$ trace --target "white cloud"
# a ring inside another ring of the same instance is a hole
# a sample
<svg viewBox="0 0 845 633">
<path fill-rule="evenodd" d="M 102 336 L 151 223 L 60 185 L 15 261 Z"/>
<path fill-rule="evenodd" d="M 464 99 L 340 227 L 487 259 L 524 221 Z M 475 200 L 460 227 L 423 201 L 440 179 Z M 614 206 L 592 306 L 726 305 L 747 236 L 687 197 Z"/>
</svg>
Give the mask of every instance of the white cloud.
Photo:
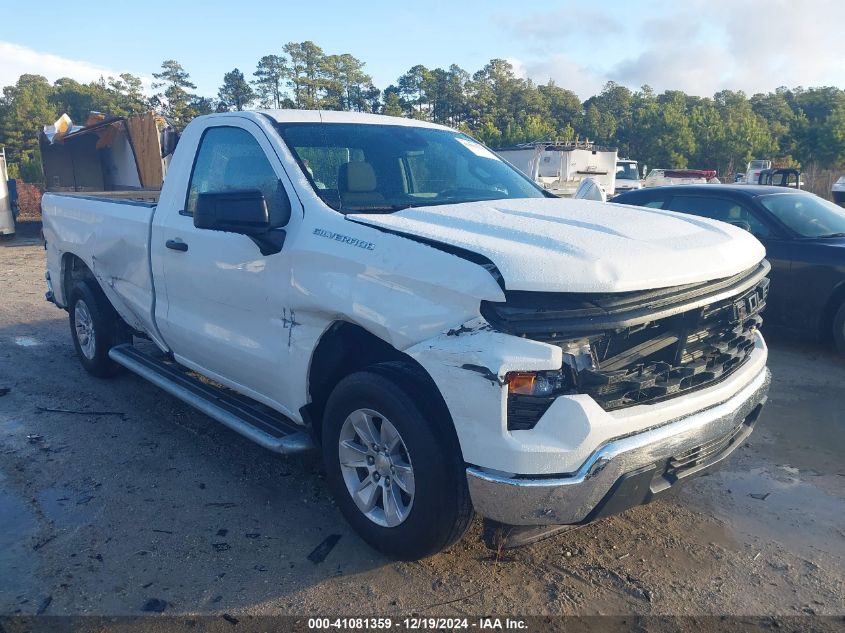
<svg viewBox="0 0 845 633">
<path fill-rule="evenodd" d="M 561 41 L 569 42 L 576 38 L 594 42 L 613 37 L 624 29 L 623 22 L 600 7 L 592 6 L 569 6 L 565 9 L 528 14 L 516 19 L 512 16 L 500 15 L 494 18 L 500 27 L 519 38 L 530 40 L 539 49 Z"/>
<path fill-rule="evenodd" d="M 845 23 L 845 2 L 824 0 L 796 5 L 783 3 L 772 5 L 761 0 L 755 0 L 746 10 L 763 17 L 750 29 L 735 21 L 728 22 L 725 26 L 729 50 L 734 59 L 731 81 L 737 85 L 748 84 L 748 91 L 765 90 L 781 85 L 794 86 L 844 85 L 845 81 L 845 45 L 841 26 Z"/>
<path fill-rule="evenodd" d="M 21 74 L 36 74 L 45 76 L 51 82 L 62 77 L 68 77 L 81 82 L 89 82 L 112 76 L 116 77 L 127 70 L 116 70 L 83 61 L 74 60 L 48 53 L 41 52 L 6 41 L 0 41 L 0 87 L 15 84 Z M 145 89 L 148 91 L 152 78 L 141 76 Z"/>
<path fill-rule="evenodd" d="M 603 76 L 580 64 L 572 57 L 562 54 L 553 54 L 545 57 L 528 59 L 511 58 L 507 59 L 512 65 L 517 75 L 524 78 L 531 78 L 535 83 L 546 84 L 551 79 L 560 87 L 573 91 L 583 100 L 599 92 L 606 80 Z"/>
<path fill-rule="evenodd" d="M 780 86 L 813 86 L 845 83 L 844 49 L 840 26 L 845 22 L 845 3 L 824 0 L 798 5 L 766 0 L 750 0 L 739 5 L 732 0 L 697 0 L 680 6 L 660 19 L 646 21 L 639 29 L 641 40 L 648 43 L 637 56 L 619 61 L 608 73 L 609 78 L 634 87 L 647 83 L 659 91 L 676 88 L 696 95 L 709 96 L 721 89 L 742 90 L 749 94 L 770 91 Z"/>
<path fill-rule="evenodd" d="M 522 36 L 524 53 L 511 60 L 524 75 L 542 84 L 550 78 L 563 87 L 573 90 L 583 99 L 597 93 L 606 81 L 612 80 L 636 90 L 646 83 L 657 91 L 680 89 L 690 94 L 709 96 L 722 89 L 743 90 L 748 94 L 771 91 L 778 87 L 845 85 L 845 39 L 841 31 L 845 18 L 845 3 L 840 0 L 819 0 L 797 4 L 781 0 L 750 0 L 737 4 L 735 0 L 688 0 L 682 3 L 666 0 L 655 3 L 637 15 L 632 13 L 625 24 L 608 20 L 598 7 L 591 28 L 573 30 L 565 26 L 564 14 L 539 13 L 514 20 L 505 28 L 518 37 Z M 582 39 L 586 30 L 594 44 L 585 49 Z"/>
<path fill-rule="evenodd" d="M 735 60 L 727 51 L 706 39 L 716 35 L 710 32 L 705 36 L 701 21 L 691 20 L 682 10 L 674 14 L 645 21 L 638 30 L 647 44 L 638 55 L 619 61 L 608 73 L 608 78 L 633 88 L 638 88 L 646 84 L 659 91 L 675 89 L 698 95 L 710 95 L 722 88 L 727 87 L 730 72 Z"/>
</svg>

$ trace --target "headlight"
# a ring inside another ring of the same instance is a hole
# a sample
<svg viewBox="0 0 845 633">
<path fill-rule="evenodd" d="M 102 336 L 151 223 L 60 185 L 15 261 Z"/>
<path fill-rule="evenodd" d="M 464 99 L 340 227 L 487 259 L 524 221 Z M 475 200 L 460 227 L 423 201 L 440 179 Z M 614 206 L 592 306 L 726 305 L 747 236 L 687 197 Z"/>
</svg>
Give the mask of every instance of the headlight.
<svg viewBox="0 0 845 633">
<path fill-rule="evenodd" d="M 561 370 L 530 372 L 510 372 L 504 377 L 508 387 L 507 424 L 509 430 L 525 430 L 532 429 L 558 396 L 575 392 L 575 378 L 579 371 L 595 367 L 595 356 L 589 337 L 561 342 L 563 353 L 563 364 Z"/>
<path fill-rule="evenodd" d="M 563 383 L 563 377 L 560 372 L 510 372 L 505 376 L 505 381 L 508 386 L 508 395 L 515 395 L 534 396 L 541 397 L 554 395 L 561 387 Z"/>
</svg>

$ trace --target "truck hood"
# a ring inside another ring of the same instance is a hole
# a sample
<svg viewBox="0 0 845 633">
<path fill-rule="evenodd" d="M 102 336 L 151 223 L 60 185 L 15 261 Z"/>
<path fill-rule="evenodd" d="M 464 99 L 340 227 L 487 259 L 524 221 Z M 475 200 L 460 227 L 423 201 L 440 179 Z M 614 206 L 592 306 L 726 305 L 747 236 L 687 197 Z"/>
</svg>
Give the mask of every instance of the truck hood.
<svg viewBox="0 0 845 633">
<path fill-rule="evenodd" d="M 653 289 L 728 277 L 752 267 L 764 258 L 765 250 L 757 240 L 743 229 L 709 219 L 649 208 L 582 200 L 542 198 L 487 201 L 411 208 L 388 214 L 349 214 L 346 219 L 373 227 L 461 248 L 485 256 L 499 269 L 508 290 L 559 292 L 621 292 Z"/>
</svg>

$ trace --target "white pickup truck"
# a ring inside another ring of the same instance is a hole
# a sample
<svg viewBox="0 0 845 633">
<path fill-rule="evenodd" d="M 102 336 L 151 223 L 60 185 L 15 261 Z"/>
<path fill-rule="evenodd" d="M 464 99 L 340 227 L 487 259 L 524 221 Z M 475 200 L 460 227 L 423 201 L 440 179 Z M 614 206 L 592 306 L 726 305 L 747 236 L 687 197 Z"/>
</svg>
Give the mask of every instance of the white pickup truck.
<svg viewBox="0 0 845 633">
<path fill-rule="evenodd" d="M 419 121 L 356 113 L 268 111 L 217 114 L 198 118 L 187 127 L 172 158 L 158 202 L 132 201 L 130 193 L 45 194 L 43 202 L 49 300 L 68 311 L 74 344 L 85 370 L 102 377 L 125 367 L 269 449 L 286 454 L 321 446 L 329 486 L 346 518 L 369 544 L 396 557 L 417 558 L 439 551 L 460 539 L 475 512 L 508 526 L 579 525 L 648 501 L 677 483 L 715 465 L 742 443 L 757 419 L 768 391 L 767 349 L 759 330 L 768 284 L 764 249 L 747 231 L 715 221 L 659 210 L 553 198 L 465 133 Z"/>
</svg>

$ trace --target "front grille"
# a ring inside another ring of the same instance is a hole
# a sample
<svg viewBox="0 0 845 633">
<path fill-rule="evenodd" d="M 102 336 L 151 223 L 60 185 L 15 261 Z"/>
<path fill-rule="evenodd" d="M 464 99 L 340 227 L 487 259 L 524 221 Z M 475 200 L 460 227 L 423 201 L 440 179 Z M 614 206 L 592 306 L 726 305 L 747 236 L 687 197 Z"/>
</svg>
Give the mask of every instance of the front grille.
<svg viewBox="0 0 845 633">
<path fill-rule="evenodd" d="M 734 290 L 736 294 L 707 303 L 687 297 L 688 304 L 679 306 L 666 303 L 661 296 L 659 308 L 648 302 L 633 303 L 626 297 L 626 309 L 615 312 L 604 306 L 601 314 L 586 314 L 580 304 L 574 317 L 568 316 L 562 307 L 569 298 L 560 299 L 554 318 L 549 318 L 548 307 L 538 309 L 540 317 L 530 312 L 523 296 L 519 304 L 509 311 L 506 303 L 493 308 L 487 306 L 487 320 L 500 319 L 495 325 L 507 331 L 503 324 L 513 327 L 521 336 L 560 345 L 564 351 L 565 364 L 561 371 L 565 388 L 554 394 L 575 393 L 589 394 L 604 410 L 613 410 L 640 404 L 652 403 L 712 385 L 724 379 L 747 361 L 755 345 L 755 333 L 763 323 L 760 314 L 765 305 L 769 284 L 766 262 L 760 266 L 732 279 L 733 288 L 728 289 L 723 282 L 720 290 Z M 536 398 L 529 396 L 509 396 L 508 401 L 508 427 L 512 429 L 530 429 L 548 408 L 554 398 Z M 570 341 L 581 341 L 575 352 L 580 355 L 577 359 L 567 357 L 573 352 Z M 602 323 L 601 329 L 590 329 L 584 324 L 589 321 Z M 658 312 L 658 318 L 648 319 L 648 309 Z M 545 321 L 547 328 L 539 327 Z"/>
<path fill-rule="evenodd" d="M 639 330 L 607 333 L 591 344 L 597 360 L 595 367 L 580 371 L 577 376 L 578 392 L 590 394 L 606 411 L 656 401 L 712 384 L 724 378 L 744 363 L 754 347 L 754 333 L 763 324 L 759 312 L 764 308 L 769 279 L 763 279 L 754 287 L 739 297 L 734 297 L 649 324 Z"/>
</svg>

